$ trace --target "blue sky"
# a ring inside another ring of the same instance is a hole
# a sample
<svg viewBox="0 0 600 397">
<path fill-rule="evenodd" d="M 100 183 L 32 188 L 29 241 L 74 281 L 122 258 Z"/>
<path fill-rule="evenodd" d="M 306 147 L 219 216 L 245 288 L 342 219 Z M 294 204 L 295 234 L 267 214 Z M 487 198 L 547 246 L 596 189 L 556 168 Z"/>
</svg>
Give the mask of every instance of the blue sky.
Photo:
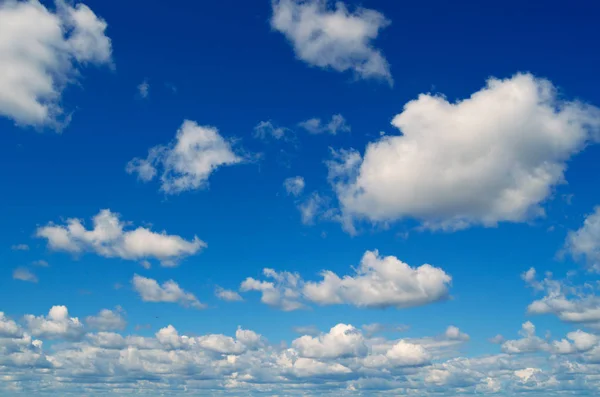
<svg viewBox="0 0 600 397">
<path fill-rule="evenodd" d="M 0 329 L 0 390 L 3 395 L 117 395 L 135 392 L 145 395 L 449 395 L 598 395 L 600 367 L 600 200 L 599 173 L 600 105 L 596 21 L 600 8 L 588 1 L 566 6 L 563 2 L 498 3 L 429 1 L 419 5 L 380 1 L 254 0 L 236 4 L 213 2 L 84 2 L 0 1 L 0 108 L 1 216 Z"/>
</svg>

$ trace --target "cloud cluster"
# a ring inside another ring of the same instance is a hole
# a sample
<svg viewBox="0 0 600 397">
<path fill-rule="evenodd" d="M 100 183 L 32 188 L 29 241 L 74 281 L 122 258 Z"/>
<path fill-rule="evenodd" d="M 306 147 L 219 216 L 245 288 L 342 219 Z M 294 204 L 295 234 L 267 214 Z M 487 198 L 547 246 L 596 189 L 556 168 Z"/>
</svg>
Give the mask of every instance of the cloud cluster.
<svg viewBox="0 0 600 397">
<path fill-rule="evenodd" d="M 118 214 L 112 212 L 107 209 L 103 209 L 93 219 L 93 226 L 91 230 L 86 229 L 81 220 L 72 218 L 67 220 L 66 226 L 51 224 L 38 228 L 36 233 L 37 237 L 47 239 L 49 249 L 64 251 L 76 254 L 88 251 L 102 256 L 111 258 L 116 257 L 128 260 L 143 260 L 151 258 L 158 260 L 164 266 L 174 266 L 184 257 L 196 254 L 206 247 L 206 243 L 195 236 L 192 240 L 188 241 L 177 235 L 169 235 L 164 231 L 160 233 L 154 232 L 147 228 L 141 227 L 131 230 L 125 230 L 127 223 L 121 221 Z"/>
<path fill-rule="evenodd" d="M 200 126 L 195 121 L 185 120 L 177 133 L 174 141 L 166 145 L 159 145 L 150 149 L 147 158 L 135 158 L 127 164 L 126 171 L 130 174 L 137 174 L 140 180 L 147 182 L 155 178 L 160 171 L 161 190 L 167 194 L 175 194 L 190 190 L 195 190 L 207 187 L 209 176 L 220 167 L 242 163 L 245 159 L 234 152 L 231 143 L 220 135 L 218 130 L 214 127 L 208 126 Z"/>
<path fill-rule="evenodd" d="M 528 306 L 527 310 L 528 314 L 537 315 L 552 314 L 567 323 L 578 324 L 595 329 L 600 329 L 600 298 L 597 293 L 599 285 L 586 284 L 582 285 L 573 285 L 567 280 L 563 281 L 551 279 L 551 275 L 547 275 L 544 279 L 540 280 L 536 279 L 534 268 L 526 273 L 525 278 L 528 284 L 533 287 L 536 291 L 544 293 L 543 297 L 534 301 Z"/>
<path fill-rule="evenodd" d="M 88 332 L 76 319 L 69 316 L 67 308 L 56 305 L 47 316 L 25 315 L 22 325 L 0 312 L 0 393 L 35 395 L 43 391 L 65 395 L 109 393 L 116 395 L 136 393 L 246 395 L 261 394 L 299 396 L 369 395 L 378 394 L 426 396 L 495 395 L 501 390 L 510 395 L 560 396 L 571 395 L 594 395 L 600 390 L 599 369 L 594 362 L 598 348 L 598 336 L 580 331 L 568 333 L 566 339 L 548 342 L 549 350 L 522 349 L 517 353 L 461 358 L 458 349 L 465 341 L 460 330 L 450 327 L 441 336 L 416 339 L 390 339 L 367 336 L 350 324 L 338 324 L 313 336 L 303 335 L 286 344 L 272 344 L 261 335 L 251 330 L 240 328 L 231 336 L 221 334 L 187 335 L 181 333 L 172 325 L 165 326 L 150 336 L 128 335 L 112 332 Z M 522 335 L 526 338 L 534 336 L 534 325 L 524 324 Z M 44 338 L 56 341 L 51 348 L 45 348 Z M 440 350 L 440 346 L 454 346 L 449 350 Z"/>
<path fill-rule="evenodd" d="M 293 46 L 297 58 L 311 65 L 323 68 L 329 68 L 340 72 L 353 71 L 356 77 L 366 79 L 373 78 L 386 80 L 392 85 L 392 80 L 389 64 L 379 50 L 373 46 L 372 41 L 377 38 L 379 31 L 389 25 L 390 21 L 377 11 L 358 7 L 354 12 L 350 12 L 341 1 L 336 2 L 334 7 L 330 7 L 327 0 L 272 0 L 273 14 L 270 22 L 273 29 L 282 33 Z"/>
<path fill-rule="evenodd" d="M 60 105 L 62 93 L 67 85 L 75 83 L 81 67 L 88 64 L 101 65 L 111 65 L 112 41 L 104 34 L 108 25 L 87 6 L 81 3 L 74 6 L 62 0 L 55 0 L 55 10 L 51 10 L 36 0 L 19 1 L 10 0 L 0 3 L 0 115 L 12 118 L 18 125 L 49 126 L 60 130 L 68 121 L 68 117 Z"/>
<path fill-rule="evenodd" d="M 348 222 L 356 220 L 384 223 L 409 217 L 419 220 L 423 228 L 454 230 L 476 225 L 494 226 L 501 222 L 522 222 L 544 215 L 543 203 L 557 184 L 563 183 L 568 159 L 589 143 L 598 139 L 600 130 L 600 109 L 575 101 L 567 101 L 560 98 L 551 82 L 528 74 L 518 74 L 503 80 L 490 78 L 484 88 L 459 102 L 450 103 L 442 96 L 423 94 L 406 104 L 402 112 L 394 117 L 392 123 L 402 135 L 384 136 L 368 145 L 363 155 L 354 150 L 338 151 L 329 163 L 329 177 L 338 199 L 343 217 Z"/>
<path fill-rule="evenodd" d="M 339 276 L 330 270 L 321 272 L 322 280 L 317 282 L 303 280 L 298 273 L 278 272 L 272 269 L 264 269 L 264 275 L 273 281 L 262 281 L 249 277 L 240 285 L 241 292 L 258 291 L 262 293 L 261 302 L 288 311 L 304 308 L 307 302 L 325 305 L 344 304 L 367 308 L 385 308 L 389 307 L 404 308 L 424 305 L 448 298 L 451 277 L 441 269 L 427 264 L 414 268 L 402 262 L 393 256 L 381 257 L 377 251 L 366 251 L 354 275 Z"/>
</svg>

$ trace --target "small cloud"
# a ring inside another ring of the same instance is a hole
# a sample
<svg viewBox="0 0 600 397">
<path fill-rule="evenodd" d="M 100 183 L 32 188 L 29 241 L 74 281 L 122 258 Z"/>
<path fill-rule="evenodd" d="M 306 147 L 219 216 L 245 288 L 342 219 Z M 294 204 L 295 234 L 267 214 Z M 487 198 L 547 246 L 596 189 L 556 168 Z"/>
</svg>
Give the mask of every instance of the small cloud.
<svg viewBox="0 0 600 397">
<path fill-rule="evenodd" d="M 307 131 L 312 134 L 328 133 L 335 136 L 339 132 L 351 132 L 351 127 L 347 123 L 344 117 L 340 114 L 335 114 L 328 123 L 324 124 L 319 118 L 313 118 L 299 123 L 299 126 Z"/>
<path fill-rule="evenodd" d="M 166 84 L 165 82 L 165 87 L 170 91 L 173 93 L 177 93 L 178 89 L 174 84 L 167 82 Z"/>
<path fill-rule="evenodd" d="M 505 338 L 501 335 L 499 334 L 489 339 L 489 342 L 493 344 L 501 344 L 505 342 Z"/>
<path fill-rule="evenodd" d="M 146 269 L 150 269 L 151 268 L 151 264 L 148 260 L 144 260 L 140 263 L 142 267 Z"/>
<path fill-rule="evenodd" d="M 13 279 L 28 282 L 37 283 L 38 281 L 38 277 L 26 268 L 22 267 L 19 267 L 13 271 Z"/>
<path fill-rule="evenodd" d="M 299 196 L 302 192 L 304 190 L 305 184 L 304 178 L 300 176 L 295 176 L 297 177 L 292 177 L 285 179 L 283 184 L 285 188 L 288 195 Z"/>
<path fill-rule="evenodd" d="M 238 301 L 243 301 L 243 299 L 237 292 L 230 290 L 225 289 L 221 287 L 217 287 L 215 291 L 215 296 L 222 300 L 231 302 Z"/>
<path fill-rule="evenodd" d="M 15 251 L 27 251 L 30 249 L 28 245 L 26 244 L 17 244 L 11 246 L 11 249 Z"/>
<path fill-rule="evenodd" d="M 140 97 L 144 99 L 148 98 L 149 96 L 150 85 L 149 84 L 147 81 L 148 80 L 145 80 L 137 86 L 138 92 Z"/>
<path fill-rule="evenodd" d="M 35 266 L 44 267 L 49 267 L 49 263 L 47 261 L 43 260 L 35 260 L 37 261 L 34 261 L 31 263 Z"/>
</svg>

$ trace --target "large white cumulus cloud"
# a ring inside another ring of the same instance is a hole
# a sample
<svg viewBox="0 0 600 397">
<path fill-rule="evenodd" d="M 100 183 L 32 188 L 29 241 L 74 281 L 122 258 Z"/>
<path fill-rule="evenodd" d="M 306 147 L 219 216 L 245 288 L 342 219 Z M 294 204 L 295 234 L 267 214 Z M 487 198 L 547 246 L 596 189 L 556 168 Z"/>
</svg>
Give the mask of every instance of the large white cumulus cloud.
<svg viewBox="0 0 600 397">
<path fill-rule="evenodd" d="M 420 220 L 426 229 L 458 229 L 476 225 L 493 226 L 500 222 L 522 222 L 544 215 L 542 204 L 550 195 L 556 185 L 564 182 L 564 173 L 570 157 L 598 138 L 600 130 L 600 109 L 575 101 L 562 100 L 551 82 L 528 74 L 517 74 L 504 80 L 490 78 L 485 87 L 460 102 L 450 103 L 444 97 L 424 94 L 406 104 L 402 112 L 393 118 L 392 124 L 401 131 L 401 135 L 386 136 L 368 145 L 363 156 L 354 150 L 338 151 L 329 165 L 330 178 L 339 200 L 343 217 L 349 222 L 356 219 L 365 219 L 372 222 L 388 222 L 408 217 Z"/>
<path fill-rule="evenodd" d="M 0 114 L 14 120 L 17 124 L 37 126 L 47 125 L 59 129 L 69 120 L 61 106 L 61 96 L 65 87 L 74 82 L 81 66 L 87 64 L 108 65 L 112 63 L 112 50 L 111 41 L 105 34 L 107 23 L 96 15 L 89 7 L 81 3 L 73 6 L 62 0 L 55 0 L 55 10 L 51 10 L 36 0 L 22 1 L 7 0 L 0 3 Z"/>
</svg>

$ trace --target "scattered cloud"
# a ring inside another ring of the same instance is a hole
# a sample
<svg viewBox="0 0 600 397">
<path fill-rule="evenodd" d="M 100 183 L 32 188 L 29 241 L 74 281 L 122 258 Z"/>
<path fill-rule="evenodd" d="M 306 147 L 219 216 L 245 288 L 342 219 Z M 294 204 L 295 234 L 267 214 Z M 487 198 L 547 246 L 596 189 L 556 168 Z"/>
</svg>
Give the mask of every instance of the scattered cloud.
<svg viewBox="0 0 600 397">
<path fill-rule="evenodd" d="M 243 298 L 235 291 L 225 289 L 221 287 L 217 287 L 215 291 L 215 296 L 221 300 L 226 301 L 232 302 L 239 301 L 243 301 Z"/>
<path fill-rule="evenodd" d="M 401 135 L 386 135 L 368 145 L 363 156 L 355 150 L 336 151 L 329 164 L 329 177 L 338 199 L 344 219 L 386 223 L 408 217 L 420 220 L 424 229 L 458 230 L 475 225 L 494 226 L 501 222 L 524 222 L 544 215 L 542 204 L 550 195 L 556 185 L 565 182 L 564 175 L 569 158 L 597 139 L 600 131 L 600 109 L 575 101 L 561 100 L 551 82 L 528 74 L 518 74 L 503 80 L 490 78 L 485 87 L 462 101 L 450 103 L 442 96 L 423 94 L 406 104 L 402 112 L 393 118 L 392 125 L 401 130 Z"/>
<path fill-rule="evenodd" d="M 49 263 L 47 261 L 43 260 L 35 260 L 37 261 L 34 261 L 31 263 L 35 266 L 44 267 L 49 267 Z"/>
<path fill-rule="evenodd" d="M 258 291 L 262 293 L 261 301 L 266 304 L 287 311 L 296 310 L 305 307 L 308 302 L 323 305 L 345 304 L 365 308 L 385 308 L 389 307 L 404 308 L 424 305 L 448 298 L 451 277 L 441 269 L 426 264 L 414 269 L 393 256 L 381 257 L 377 251 L 366 251 L 354 275 L 339 276 L 331 271 L 322 271 L 322 281 L 315 282 L 303 280 L 298 273 L 278 272 L 272 269 L 264 269 L 264 275 L 274 281 L 261 281 L 248 277 L 241 285 L 241 292 Z"/>
<path fill-rule="evenodd" d="M 150 91 L 150 86 L 147 80 L 145 80 L 137 86 L 138 94 L 141 98 L 145 99 L 149 97 Z"/>
<path fill-rule="evenodd" d="M 70 317 L 67 307 L 63 306 L 53 306 L 50 310 L 47 316 L 24 315 L 24 320 L 29 331 L 33 336 L 51 340 L 56 339 L 62 339 L 77 340 L 81 338 L 85 332 L 84 327 L 77 317 Z"/>
<path fill-rule="evenodd" d="M 259 122 L 254 128 L 254 137 L 260 139 L 264 139 L 273 138 L 277 140 L 287 139 L 292 132 L 292 131 L 284 127 L 276 126 L 271 120 Z"/>
<path fill-rule="evenodd" d="M 215 127 L 198 125 L 195 121 L 185 120 L 177 132 L 175 140 L 167 145 L 161 145 L 150 148 L 147 159 L 135 158 L 127 164 L 126 171 L 130 174 L 136 173 L 141 181 L 147 182 L 155 178 L 162 167 L 160 178 L 162 191 L 167 194 L 176 194 L 186 191 L 207 188 L 210 175 L 220 167 L 242 163 L 247 160 L 233 152 L 231 142 L 222 137 Z"/>
<path fill-rule="evenodd" d="M 581 228 L 575 231 L 569 231 L 566 241 L 565 246 L 566 251 L 572 255 L 576 259 L 584 258 L 590 269 L 596 272 L 600 272 L 600 206 L 596 206 L 592 214 L 587 215 Z"/>
<path fill-rule="evenodd" d="M 105 34 L 107 23 L 96 15 L 89 7 L 82 3 L 73 5 L 61 0 L 55 0 L 55 10 L 50 10 L 36 0 L 16 1 L 11 0 L 0 3 L 0 90 L 0 114 L 13 120 L 19 125 L 42 127 L 47 126 L 60 130 L 68 123 L 70 117 L 61 106 L 62 91 L 69 85 L 76 83 L 81 68 L 89 64 L 96 65 L 112 65 L 112 50 L 111 41 Z"/>
<path fill-rule="evenodd" d="M 202 309 L 206 308 L 206 305 L 200 302 L 195 295 L 181 289 L 177 283 L 172 280 L 167 281 L 160 285 L 156 280 L 140 276 L 136 274 L 132 280 L 132 284 L 134 289 L 140 296 L 144 302 L 159 302 L 176 303 L 184 307 L 191 307 L 197 309 Z"/>
<path fill-rule="evenodd" d="M 328 133 L 335 136 L 339 132 L 351 132 L 351 127 L 347 123 L 344 117 L 340 114 L 335 114 L 327 124 L 323 124 L 320 118 L 313 118 L 299 123 L 299 126 L 307 131 L 312 134 Z"/>
<path fill-rule="evenodd" d="M 344 3 L 338 0 L 331 8 L 327 1 L 317 0 L 272 0 L 273 14 L 270 22 L 273 29 L 283 34 L 293 47 L 297 58 L 310 65 L 340 72 L 352 71 L 357 78 L 368 79 L 372 78 L 385 80 L 392 84 L 392 78 L 389 65 L 380 50 L 376 49 L 372 43 L 377 37 L 380 31 L 391 23 L 380 13 L 376 11 L 359 7 L 351 13 Z"/>
<path fill-rule="evenodd" d="M 38 228 L 36 233 L 37 237 L 48 239 L 48 247 L 53 250 L 64 251 L 76 254 L 88 251 L 109 258 L 116 257 L 128 260 L 143 260 L 149 258 L 159 260 L 163 266 L 176 266 L 179 260 L 187 256 L 196 254 L 206 247 L 206 243 L 195 236 L 192 240 L 188 241 L 177 235 L 169 235 L 164 232 L 158 233 L 143 227 L 138 227 L 132 230 L 125 230 L 128 223 L 120 221 L 118 214 L 112 212 L 107 209 L 103 209 L 93 219 L 93 229 L 87 230 L 81 220 L 73 218 L 68 219 L 65 226 L 50 223 L 46 226 Z"/>
<path fill-rule="evenodd" d="M 15 251 L 27 251 L 31 248 L 26 244 L 18 244 L 10 246 L 12 247 L 10 248 Z"/>
<path fill-rule="evenodd" d="M 552 397 L 563 395 L 594 395 L 598 388 L 600 371 L 597 366 L 598 336 L 578 330 L 567 333 L 565 339 L 547 342 L 543 349 L 527 347 L 522 341 L 515 352 L 465 358 L 455 349 L 446 348 L 465 342 L 452 340 L 457 335 L 450 326 L 444 335 L 435 337 L 392 339 L 368 336 L 350 324 L 338 324 L 323 332 L 313 328 L 310 335 L 301 335 L 288 343 L 271 343 L 263 336 L 251 330 L 239 327 L 233 335 L 214 334 L 186 335 L 172 325 L 163 326 L 154 335 L 144 336 L 103 331 L 94 332 L 84 329 L 78 319 L 70 317 L 66 306 L 54 306 L 47 316 L 25 315 L 21 324 L 0 312 L 0 358 L 3 374 L 0 393 L 9 394 L 17 387 L 36 393 L 42 390 L 56 394 L 78 394 L 82 388 L 93 388 L 94 393 L 130 394 L 162 392 L 172 394 L 180 393 L 237 395 L 275 393 L 279 395 L 334 396 L 346 394 L 398 394 L 402 390 L 416 390 L 418 395 L 494 395 L 500 391 L 512 395 L 542 395 Z M 535 337 L 533 324 L 525 323 L 521 332 L 524 339 Z M 45 340 L 56 341 L 49 349 Z M 138 326 L 135 330 L 148 330 L 148 326 Z"/>
<path fill-rule="evenodd" d="M 303 177 L 299 176 L 291 177 L 285 179 L 283 185 L 288 195 L 299 196 L 303 191 L 305 186 L 305 182 Z"/>
<path fill-rule="evenodd" d="M 38 281 L 38 277 L 28 269 L 23 267 L 17 267 L 13 272 L 13 279 L 18 280 L 35 283 L 39 282 Z"/>
<path fill-rule="evenodd" d="M 540 280 L 533 278 L 529 279 L 528 283 L 534 290 L 543 292 L 545 296 L 531 303 L 527 309 L 528 314 L 535 315 L 551 314 L 557 316 L 562 322 L 577 324 L 595 329 L 600 329 L 600 298 L 595 292 L 593 286 L 589 284 L 579 285 L 573 285 L 566 281 L 553 280 L 550 273 L 544 279 Z"/>
<path fill-rule="evenodd" d="M 86 317 L 85 322 L 89 328 L 95 329 L 101 331 L 107 331 L 124 330 L 127 324 L 126 320 L 122 317 L 123 311 L 121 308 L 118 308 L 114 311 L 107 309 L 101 310 L 98 314 L 94 316 L 90 316 Z"/>
</svg>

